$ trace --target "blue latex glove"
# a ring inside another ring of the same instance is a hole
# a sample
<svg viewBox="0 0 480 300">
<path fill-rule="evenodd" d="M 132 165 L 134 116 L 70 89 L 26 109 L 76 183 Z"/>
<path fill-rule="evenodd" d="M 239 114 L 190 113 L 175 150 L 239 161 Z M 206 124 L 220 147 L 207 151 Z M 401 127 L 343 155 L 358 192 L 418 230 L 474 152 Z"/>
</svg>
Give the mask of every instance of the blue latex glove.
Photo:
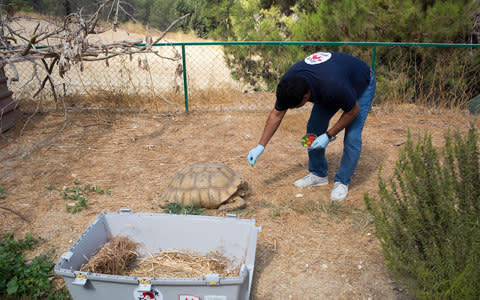
<svg viewBox="0 0 480 300">
<path fill-rule="evenodd" d="M 256 164 L 256 161 L 258 157 L 262 154 L 264 150 L 264 146 L 263 146 L 259 144 L 254 148 L 251 150 L 250 151 L 247 157 L 248 162 L 252 165 L 252 166 Z"/>
<path fill-rule="evenodd" d="M 310 148 L 313 149 L 322 149 L 326 148 L 330 141 L 326 133 L 324 133 L 316 138 L 312 144 Z"/>
</svg>

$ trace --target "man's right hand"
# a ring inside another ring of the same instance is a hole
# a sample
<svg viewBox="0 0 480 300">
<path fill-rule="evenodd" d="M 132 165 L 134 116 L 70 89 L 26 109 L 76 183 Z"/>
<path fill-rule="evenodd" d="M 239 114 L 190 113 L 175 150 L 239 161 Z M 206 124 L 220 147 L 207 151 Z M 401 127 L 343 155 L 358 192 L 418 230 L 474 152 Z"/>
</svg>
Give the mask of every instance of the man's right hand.
<svg viewBox="0 0 480 300">
<path fill-rule="evenodd" d="M 264 150 L 264 146 L 263 146 L 259 144 L 254 148 L 251 150 L 250 151 L 247 157 L 248 162 L 253 166 L 256 164 L 256 161 L 258 157 L 262 154 Z"/>
</svg>

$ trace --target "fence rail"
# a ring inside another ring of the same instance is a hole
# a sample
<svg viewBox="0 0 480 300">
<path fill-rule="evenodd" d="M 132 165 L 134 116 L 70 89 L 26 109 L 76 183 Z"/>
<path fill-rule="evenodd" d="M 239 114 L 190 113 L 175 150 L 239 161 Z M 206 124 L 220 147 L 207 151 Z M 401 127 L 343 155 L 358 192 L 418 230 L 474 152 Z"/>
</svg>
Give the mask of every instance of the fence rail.
<svg viewBox="0 0 480 300">
<path fill-rule="evenodd" d="M 397 92 L 399 97 L 407 98 L 418 96 L 420 89 L 417 85 L 407 81 L 407 77 L 415 76 L 415 80 L 420 81 L 431 80 L 430 85 L 457 85 L 455 95 L 451 95 L 451 90 L 444 90 L 446 97 L 465 94 L 459 97 L 474 98 L 466 92 L 472 90 L 471 86 L 466 86 L 464 82 L 456 82 L 444 83 L 439 80 L 447 81 L 456 76 L 464 76 L 458 68 L 466 66 L 473 53 L 480 49 L 480 44 L 422 43 L 354 42 L 317 42 L 295 41 L 216 41 L 212 42 L 183 42 L 159 43 L 152 45 L 158 54 L 141 54 L 134 58 L 128 57 L 117 57 L 106 62 L 84 62 L 82 70 L 77 67 L 70 71 L 65 77 L 61 78 L 53 72 L 51 76 L 55 83 L 56 92 L 63 96 L 72 95 L 91 95 L 95 91 L 102 91 L 113 95 L 130 94 L 139 97 L 161 98 L 165 103 L 179 105 L 179 92 L 183 89 L 183 104 L 185 112 L 189 112 L 191 98 L 206 98 L 213 106 L 219 103 L 209 98 L 227 98 L 234 92 L 240 94 L 257 90 L 259 85 L 252 77 L 250 82 L 246 82 L 242 70 L 233 71 L 227 63 L 225 49 L 258 46 L 276 48 L 300 46 L 301 47 L 322 47 L 322 52 L 340 48 L 345 52 L 358 52 L 358 49 L 367 47 L 372 50 L 367 56 L 364 52 L 361 58 L 366 61 L 370 60 L 372 69 L 376 71 L 379 49 L 428 48 L 454 48 L 455 53 L 451 57 L 464 58 L 450 74 L 435 73 L 438 66 L 433 64 L 419 67 L 415 58 L 415 66 L 398 67 L 409 54 L 405 51 L 398 51 L 398 64 L 390 60 L 389 65 L 381 64 L 378 89 L 381 95 L 390 95 Z M 46 76 L 45 71 L 27 62 L 17 66 L 21 79 L 10 86 L 17 99 L 30 98 L 39 90 L 41 79 Z M 254 63 L 259 60 L 258 54 L 253 53 L 246 58 Z M 52 97 L 46 92 L 42 92 L 44 97 Z M 434 75 L 426 75 L 432 71 Z M 143 43 L 136 46 L 145 46 Z M 442 64 L 440 57 L 438 63 Z M 9 72 L 7 67 L 7 77 Z"/>
</svg>

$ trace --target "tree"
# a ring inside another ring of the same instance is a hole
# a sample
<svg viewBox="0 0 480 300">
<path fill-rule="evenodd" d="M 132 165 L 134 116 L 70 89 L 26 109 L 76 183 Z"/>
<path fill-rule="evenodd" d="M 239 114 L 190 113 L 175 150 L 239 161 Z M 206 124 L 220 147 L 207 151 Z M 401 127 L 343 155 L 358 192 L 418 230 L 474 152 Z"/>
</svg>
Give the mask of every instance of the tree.
<svg viewBox="0 0 480 300">
<path fill-rule="evenodd" d="M 135 18 L 141 22 L 143 24 L 148 24 L 150 21 L 151 13 L 154 2 L 154 0 L 135 0 L 134 4 L 137 10 L 135 14 Z"/>
<path fill-rule="evenodd" d="M 154 27 L 159 28 L 166 28 L 170 24 L 178 17 L 177 13 L 175 9 L 175 0 L 156 0 L 153 4 L 151 10 L 151 14 L 149 19 L 149 23 Z"/>
<path fill-rule="evenodd" d="M 175 8 L 178 15 L 184 15 L 188 14 L 191 15 L 187 18 L 186 22 L 182 22 L 180 25 L 183 31 L 186 32 L 192 29 L 199 36 L 204 38 L 208 37 L 209 33 L 212 29 L 209 25 L 208 21 L 204 15 L 203 10 L 205 6 L 205 0 L 199 0 L 201 1 L 193 0 L 177 0 Z"/>
<path fill-rule="evenodd" d="M 70 2 L 69 0 L 64 0 L 63 3 L 63 4 L 65 11 L 65 15 L 68 15 L 72 13 Z"/>
<path fill-rule="evenodd" d="M 286 16 L 279 1 L 257 0 L 255 1 L 236 1 L 230 10 L 228 31 L 219 26 L 215 35 L 225 39 L 244 40 L 341 41 L 357 41 L 463 43 L 477 42 L 475 30 L 480 9 L 480 3 L 476 1 L 461 1 L 427 0 L 423 1 L 381 0 L 368 1 L 364 0 L 322 1 L 297 1 L 292 8 L 292 16 Z M 477 79 L 480 71 L 480 51 L 472 51 L 467 55 L 458 55 L 459 49 L 409 47 L 405 48 L 378 47 L 377 52 L 377 74 L 383 79 L 380 83 L 391 89 L 409 90 L 407 101 L 422 99 L 434 105 L 444 101 L 445 97 L 457 99 L 452 105 L 463 104 L 480 91 L 480 83 Z M 250 47 L 246 50 L 229 50 L 229 64 L 234 67 L 239 77 L 255 83 L 264 81 L 269 88 L 274 88 L 278 77 L 294 62 L 310 54 L 319 47 L 286 47 L 274 50 L 270 47 Z M 371 56 L 371 48 L 339 46 L 328 48 L 334 51 L 344 51 L 368 61 Z M 406 77 L 406 83 L 398 86 L 398 75 Z M 417 78 L 418 74 L 424 75 L 421 79 Z M 252 61 L 248 57 L 259 58 Z"/>
</svg>

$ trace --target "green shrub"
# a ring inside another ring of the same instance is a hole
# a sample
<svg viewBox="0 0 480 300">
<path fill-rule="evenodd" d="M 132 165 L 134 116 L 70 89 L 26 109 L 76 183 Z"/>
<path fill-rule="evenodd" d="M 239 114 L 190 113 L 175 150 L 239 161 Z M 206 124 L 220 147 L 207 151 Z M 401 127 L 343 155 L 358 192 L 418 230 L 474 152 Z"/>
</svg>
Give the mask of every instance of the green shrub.
<svg viewBox="0 0 480 300">
<path fill-rule="evenodd" d="M 387 180 L 379 179 L 380 200 L 364 195 L 368 211 L 374 216 L 377 235 L 380 240 L 389 270 L 398 282 L 411 294 L 421 299 L 480 299 L 480 219 L 480 174 L 477 130 L 472 123 L 467 135 L 463 138 L 457 129 L 453 134 L 450 130 L 445 135 L 445 144 L 440 155 L 433 146 L 431 135 L 427 133 L 414 144 L 409 133 L 407 144 L 401 151 L 392 176 Z"/>
<path fill-rule="evenodd" d="M 51 260 L 49 255 L 42 254 L 28 261 L 24 253 L 29 250 L 35 249 L 42 240 L 41 238 L 37 239 L 28 234 L 24 239 L 15 240 L 13 234 L 8 233 L 3 235 L 0 241 L 0 299 L 70 299 L 68 292 L 64 289 L 54 289 L 51 281 L 54 276 L 52 271 L 54 264 Z"/>
<path fill-rule="evenodd" d="M 192 204 L 193 205 L 186 205 L 186 206 L 179 203 L 169 203 L 163 210 L 164 213 L 173 214 L 180 214 L 197 215 L 201 215 L 203 210 L 202 208 L 196 207 Z"/>
</svg>

